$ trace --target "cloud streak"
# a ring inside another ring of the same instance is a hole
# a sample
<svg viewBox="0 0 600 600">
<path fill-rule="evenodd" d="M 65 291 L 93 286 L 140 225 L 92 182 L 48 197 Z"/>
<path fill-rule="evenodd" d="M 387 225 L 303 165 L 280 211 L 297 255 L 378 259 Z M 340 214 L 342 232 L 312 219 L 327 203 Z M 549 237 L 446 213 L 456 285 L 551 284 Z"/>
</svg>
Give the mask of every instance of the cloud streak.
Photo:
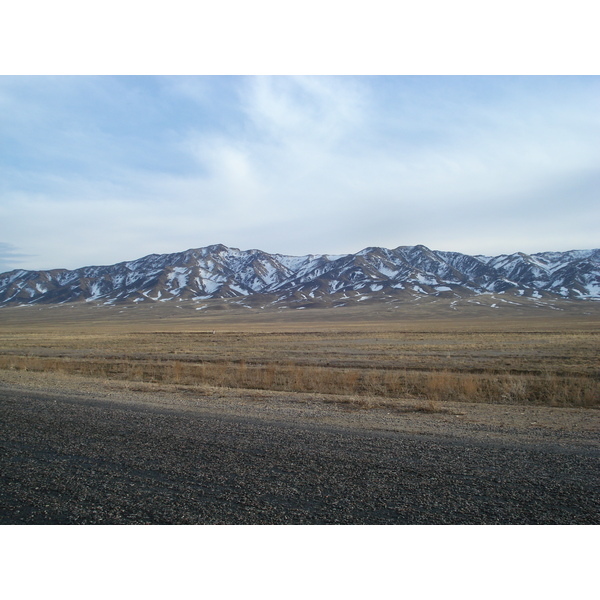
<svg viewBox="0 0 600 600">
<path fill-rule="evenodd" d="M 389 246 L 423 243 L 435 248 L 485 254 L 598 247 L 597 235 L 589 223 L 598 221 L 600 119 L 595 104 L 600 87 L 598 78 L 554 77 L 358 77 L 78 78 L 0 78 L 1 133 L 8 143 L 0 158 L 0 239 L 12 249 L 3 265 L 43 268 L 117 262 L 153 252 L 169 252 L 216 243 L 290 254 L 355 252 L 368 245 Z"/>
</svg>

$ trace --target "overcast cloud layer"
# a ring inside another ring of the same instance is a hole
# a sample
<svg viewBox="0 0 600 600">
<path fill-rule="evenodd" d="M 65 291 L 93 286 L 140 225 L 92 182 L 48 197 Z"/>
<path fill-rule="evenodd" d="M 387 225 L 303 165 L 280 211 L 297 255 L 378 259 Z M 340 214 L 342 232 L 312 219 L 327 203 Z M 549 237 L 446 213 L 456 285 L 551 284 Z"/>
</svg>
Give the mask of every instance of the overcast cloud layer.
<svg viewBox="0 0 600 600">
<path fill-rule="evenodd" d="M 286 254 L 357 252 L 364 247 L 424 244 L 432 248 L 480 255 L 598 247 L 600 218 L 600 77 L 0 77 L 0 270 L 69 268 L 134 259 L 150 253 L 174 252 L 216 243 Z"/>
</svg>

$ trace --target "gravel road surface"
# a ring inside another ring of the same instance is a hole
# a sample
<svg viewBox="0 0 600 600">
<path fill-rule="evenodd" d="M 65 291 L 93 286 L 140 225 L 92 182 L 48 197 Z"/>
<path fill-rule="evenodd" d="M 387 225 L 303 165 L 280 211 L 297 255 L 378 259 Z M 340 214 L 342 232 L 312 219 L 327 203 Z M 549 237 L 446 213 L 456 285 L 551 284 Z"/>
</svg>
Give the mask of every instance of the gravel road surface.
<svg viewBox="0 0 600 600">
<path fill-rule="evenodd" d="M 255 401 L 252 409 L 226 410 L 207 401 L 153 402 L 115 393 L 80 391 L 51 392 L 4 384 L 0 386 L 0 524 L 522 524 L 600 524 L 600 450 L 589 433 L 582 444 L 551 432 L 534 441 L 508 435 L 474 435 L 479 430 L 435 433 L 423 426 L 421 433 L 392 425 L 389 416 L 375 428 L 368 419 L 359 422 L 325 418 L 331 411 L 327 406 L 318 413 L 277 413 L 276 409 L 262 410 Z M 395 424 L 402 421 L 401 413 L 393 417 Z"/>
</svg>

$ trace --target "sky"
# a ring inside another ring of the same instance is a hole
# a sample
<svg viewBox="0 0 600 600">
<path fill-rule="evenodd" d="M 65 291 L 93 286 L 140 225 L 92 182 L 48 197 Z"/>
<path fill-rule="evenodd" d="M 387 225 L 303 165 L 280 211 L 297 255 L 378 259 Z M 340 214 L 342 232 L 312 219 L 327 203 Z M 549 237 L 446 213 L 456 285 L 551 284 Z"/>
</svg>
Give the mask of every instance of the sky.
<svg viewBox="0 0 600 600">
<path fill-rule="evenodd" d="M 291 255 L 355 253 L 367 246 L 425 245 L 433 249 L 492 255 L 505 253 L 596 248 L 600 245 L 600 77 L 587 76 L 0 76 L 0 270 L 70 268 L 130 260 L 152 253 L 168 253 L 215 244 Z"/>
</svg>

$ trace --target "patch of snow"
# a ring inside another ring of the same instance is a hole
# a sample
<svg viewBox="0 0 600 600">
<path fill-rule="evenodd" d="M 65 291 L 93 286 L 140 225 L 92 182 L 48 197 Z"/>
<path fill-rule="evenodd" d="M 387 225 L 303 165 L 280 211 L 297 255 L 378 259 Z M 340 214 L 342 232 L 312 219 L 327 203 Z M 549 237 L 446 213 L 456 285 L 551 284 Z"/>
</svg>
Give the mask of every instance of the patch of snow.
<svg viewBox="0 0 600 600">
<path fill-rule="evenodd" d="M 94 301 L 103 296 L 105 295 L 101 293 L 100 288 L 100 284 L 96 282 L 97 283 L 93 283 L 90 290 L 92 294 L 89 298 L 86 299 L 86 302 L 90 302 Z"/>
<path fill-rule="evenodd" d="M 142 292 L 143 295 L 152 300 L 157 301 L 162 297 L 162 292 L 159 290 L 157 295 L 155 299 L 151 296 L 150 296 L 149 292 Z"/>
<path fill-rule="evenodd" d="M 391 279 L 395 277 L 398 274 L 399 270 L 397 269 L 392 269 L 383 265 L 378 266 L 378 271 L 383 275 Z"/>
<path fill-rule="evenodd" d="M 172 272 L 168 274 L 167 279 L 172 285 L 175 280 L 177 281 L 177 287 L 181 289 L 187 285 L 189 270 L 182 267 L 175 267 Z"/>
<path fill-rule="evenodd" d="M 413 279 L 413 280 L 425 285 L 435 285 L 439 282 L 434 278 L 430 277 L 428 277 L 420 273 L 418 273 Z"/>
<path fill-rule="evenodd" d="M 230 289 L 232 289 L 234 291 L 238 292 L 243 295 L 247 295 L 247 293 L 245 290 L 238 286 L 234 284 L 230 284 Z"/>
<path fill-rule="evenodd" d="M 218 282 L 208 278 L 203 280 L 203 287 L 205 291 L 207 294 L 211 294 L 217 291 L 221 287 L 221 283 Z"/>
<path fill-rule="evenodd" d="M 591 282 L 586 285 L 587 293 L 585 294 L 580 294 L 585 298 L 596 298 L 600 296 L 600 284 L 596 283 L 591 283 Z"/>
<path fill-rule="evenodd" d="M 523 306 L 521 305 L 523 304 L 515 302 L 504 299 L 500 299 L 500 301 L 505 303 L 519 306 Z M 502 293 L 504 293 L 503 291 Z"/>
</svg>

